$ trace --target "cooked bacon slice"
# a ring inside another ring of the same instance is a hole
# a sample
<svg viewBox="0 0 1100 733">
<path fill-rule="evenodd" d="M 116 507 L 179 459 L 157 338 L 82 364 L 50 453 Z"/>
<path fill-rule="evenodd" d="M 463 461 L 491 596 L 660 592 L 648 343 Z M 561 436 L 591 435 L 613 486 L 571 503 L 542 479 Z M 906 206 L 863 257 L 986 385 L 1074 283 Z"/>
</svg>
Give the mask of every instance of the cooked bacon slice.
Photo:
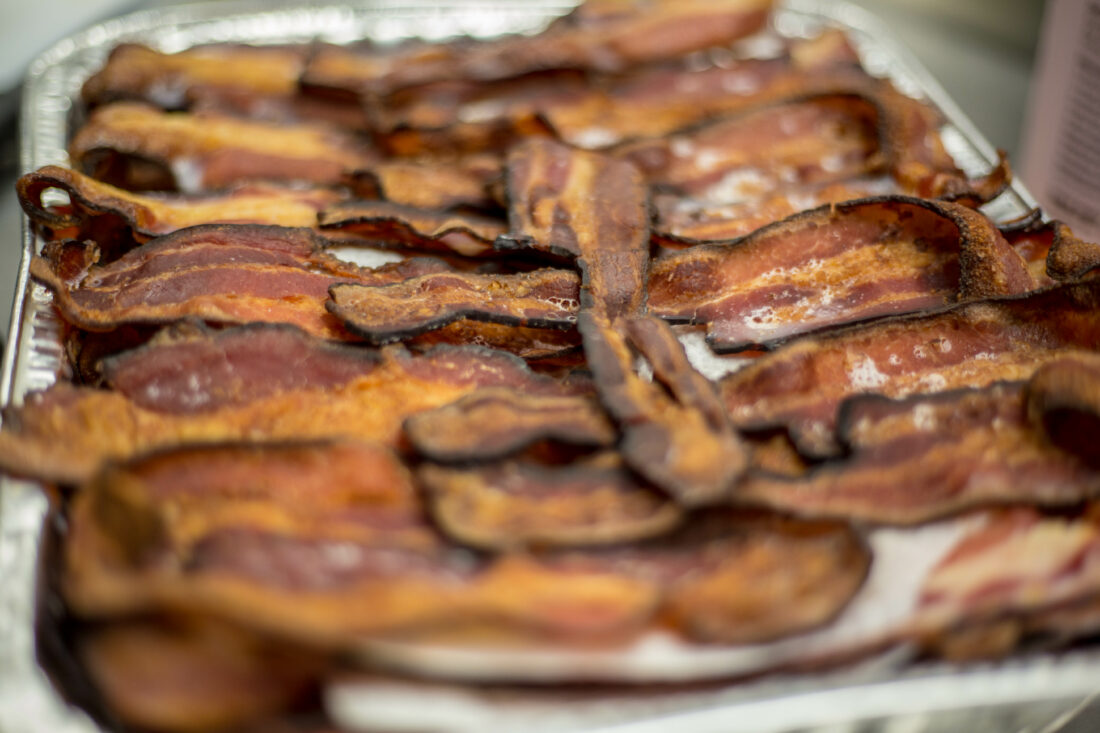
<svg viewBox="0 0 1100 733">
<path fill-rule="evenodd" d="M 310 120 L 358 130 L 366 129 L 367 118 L 361 105 L 351 101 L 301 95 L 298 80 L 310 51 L 309 46 L 252 46 L 233 44 L 215 44 L 195 47 L 169 55 L 138 44 L 125 43 L 113 48 L 105 66 L 85 82 L 82 91 L 83 100 L 90 107 L 118 101 L 139 101 L 170 110 L 208 111 L 284 123 Z"/>
<path fill-rule="evenodd" d="M 600 154 L 577 150 L 549 140 L 535 139 L 518 146 L 508 154 L 506 181 L 509 204 L 510 233 L 498 240 L 497 246 L 503 249 L 531 248 L 564 257 L 576 258 L 582 273 L 581 304 L 611 318 L 639 312 L 645 300 L 645 273 L 649 257 L 649 229 L 648 194 L 638 170 L 629 163 Z"/>
<path fill-rule="evenodd" d="M 494 218 L 412 207 L 385 201 L 348 201 L 324 209 L 317 218 L 318 227 L 325 232 L 338 232 L 364 238 L 379 246 L 399 246 L 420 250 L 451 252 L 468 257 L 476 257 L 492 253 L 494 240 L 506 231 L 505 224 Z"/>
<path fill-rule="evenodd" d="M 931 198 L 942 198 L 976 206 L 998 195 L 1011 179 L 1011 171 L 1004 155 L 988 175 L 974 180 L 967 179 L 946 152 L 938 133 L 939 115 L 925 103 L 903 95 L 886 82 L 855 76 L 837 78 L 832 86 L 811 82 L 810 89 L 661 137 L 620 146 L 615 151 L 638 164 L 652 184 L 713 204 L 741 203 L 796 186 L 844 181 L 877 173 L 889 173 L 902 193 Z"/>
<path fill-rule="evenodd" d="M 82 87 L 82 99 L 90 106 L 124 100 L 139 100 L 170 109 L 184 109 L 197 93 L 245 93 L 268 97 L 284 97 L 296 94 L 308 49 L 304 46 L 253 46 L 226 44 L 199 46 L 176 53 L 166 54 L 139 44 L 125 43 L 112 49 L 105 65 L 89 78 Z"/>
<path fill-rule="evenodd" d="M 597 403 L 589 397 L 580 395 L 531 395 L 504 388 L 487 388 L 473 393 L 451 404 L 409 417 L 404 426 L 406 436 L 417 452 L 433 461 L 450 462 L 487 461 L 510 455 L 538 441 L 548 440 L 580 446 L 611 447 L 618 435 Z"/>
<path fill-rule="evenodd" d="M 94 616 L 154 608 L 211 613 L 295 640 L 350 643 L 357 637 L 448 625 L 500 623 L 533 633 L 583 635 L 636 628 L 652 615 L 655 591 L 651 583 L 603 570 L 562 572 L 521 555 L 482 559 L 443 542 L 424 520 L 410 476 L 397 459 L 380 447 L 354 443 L 253 446 L 236 444 L 180 449 L 151 455 L 105 470 L 76 496 L 65 554 L 64 592 L 72 607 L 81 615 Z"/>
<path fill-rule="evenodd" d="M 691 506 L 716 502 L 726 498 L 734 482 L 747 465 L 746 451 L 730 424 L 710 382 L 692 368 L 670 327 L 654 317 L 623 318 L 615 326 L 625 330 L 625 337 L 607 319 L 585 310 L 580 316 L 578 325 L 600 400 L 624 432 L 620 450 L 627 464 L 654 484 L 668 492 L 682 504 Z M 653 368 L 653 382 L 647 381 L 634 371 L 634 357 L 627 340 L 634 345 Z"/>
<path fill-rule="evenodd" d="M 727 44 L 764 26 L 771 3 L 767 0 L 664 0 L 647 3 L 625 3 L 620 0 L 592 0 L 552 24 L 545 32 L 534 36 L 512 36 L 486 41 L 464 39 L 447 44 L 431 44 L 415 41 L 387 48 L 368 44 L 362 50 L 325 45 L 311 58 L 301 81 L 307 88 L 348 91 L 360 95 L 382 95 L 410 86 L 450 80 L 486 81 L 509 78 L 537 71 L 563 69 L 619 71 L 638 63 L 670 59 L 711 46 Z"/>
<path fill-rule="evenodd" d="M 633 143 L 615 151 L 638 166 L 652 186 L 713 203 L 731 203 L 768 193 L 784 185 L 843 180 L 875 172 L 887 164 L 881 153 L 878 129 L 880 112 L 872 100 L 855 93 L 836 93 L 797 98 L 712 122 L 665 137 Z"/>
<path fill-rule="evenodd" d="M 841 31 L 827 30 L 812 39 L 768 39 L 778 47 L 771 58 L 745 58 L 745 54 L 760 53 L 759 46 L 742 49 L 714 48 L 685 60 L 636 68 L 622 75 L 602 76 L 562 70 L 528 74 L 495 82 L 449 81 L 422 85 L 394 92 L 385 98 L 385 103 L 371 106 L 374 128 L 384 132 L 383 138 L 410 136 L 435 143 L 437 149 L 470 145 L 466 140 L 475 129 L 485 135 L 514 133 L 515 126 L 537 127 L 536 120 L 544 117 L 562 139 L 577 147 L 601 148 L 630 139 L 663 135 L 705 118 L 823 86 L 836 85 L 856 78 L 865 83 L 867 78 L 857 70 L 858 58 Z"/>
<path fill-rule="evenodd" d="M 1092 271 L 1100 267 L 1100 244 L 1086 242 L 1076 237 L 1068 226 L 1061 222 L 1050 222 L 1053 237 L 1047 259 L 1047 273 L 1053 278 L 1060 280 L 1072 280 L 1082 278 Z"/>
<path fill-rule="evenodd" d="M 1091 360 L 1056 360 L 1040 368 L 1029 382 L 1027 392 L 1028 412 L 1034 422 L 1040 426 L 1052 442 L 1079 457 L 1093 467 L 1100 468 L 1100 453 L 1097 449 L 1097 438 L 1100 434 L 1100 354 Z"/>
<path fill-rule="evenodd" d="M 809 331 L 886 314 L 922 310 L 964 298 L 1021 293 L 1036 287 L 1026 264 L 985 216 L 961 205 L 903 197 L 881 197 L 825 206 L 776 223 L 733 242 L 693 247 L 660 260 L 650 269 L 649 302 L 651 312 L 671 320 L 707 324 L 707 341 L 718 351 L 731 351 L 769 344 Z"/>
<path fill-rule="evenodd" d="M 1033 614 L 1094 598 L 1100 589 L 1100 533 L 1095 506 L 1078 517 L 1047 517 L 1031 509 L 1015 509 L 993 514 L 983 527 L 971 533 L 934 567 L 923 584 L 913 626 L 920 635 L 929 636 L 960 623 Z"/>
<path fill-rule="evenodd" d="M 735 644 L 759 643 L 810 630 L 827 623 L 843 609 L 862 584 L 870 566 L 870 552 L 847 524 L 826 522 L 800 522 L 772 516 L 726 511 L 709 511 L 692 519 L 671 535 L 620 549 L 561 554 L 556 563 L 569 569 L 608 568 L 614 572 L 654 579 L 665 589 L 662 610 L 688 637 L 702 641 Z"/>
<path fill-rule="evenodd" d="M 6 411 L 0 435 L 0 467 L 14 474 L 68 484 L 84 482 L 107 459 L 123 459 L 152 449 L 188 443 L 239 440 L 265 441 L 349 436 L 395 446 L 401 441 L 401 425 L 410 415 L 450 403 L 484 386 L 506 386 L 536 394 L 559 394 L 573 390 L 548 377 L 534 374 L 515 356 L 474 346 L 437 348 L 417 356 L 395 347 L 384 349 L 378 367 L 336 387 L 328 377 L 318 376 L 319 384 L 293 384 L 267 395 L 257 389 L 256 398 L 246 402 L 227 385 L 212 383 L 191 386 L 189 374 L 168 375 L 154 383 L 167 394 L 178 393 L 182 399 L 166 399 L 146 408 L 120 393 L 58 383 L 45 391 L 29 394 L 23 406 Z M 211 411 L 187 411 L 190 405 L 219 404 L 223 405 Z M 242 367 L 226 377 L 260 370 Z M 282 363 L 285 369 L 294 369 L 294 360 Z M 182 406 L 183 412 L 168 412 Z"/>
<path fill-rule="evenodd" d="M 116 225 L 125 227 L 135 242 L 142 243 L 154 237 L 192 226 L 210 223 L 253 223 L 297 227 L 311 227 L 317 223 L 318 213 L 346 197 L 334 189 L 289 187 L 258 183 L 239 185 L 225 191 L 203 196 L 144 195 L 131 193 L 66 168 L 46 166 L 19 178 L 16 185 L 22 207 L 33 222 L 51 230 L 55 238 L 94 238 L 103 249 L 112 238 L 97 234 L 105 230 L 114 233 Z M 70 206 L 61 208 L 44 206 L 42 196 L 48 189 L 62 189 L 70 198 Z"/>
<path fill-rule="evenodd" d="M 323 654 L 271 640 L 208 617 L 167 617 L 117 621 L 81 630 L 76 643 L 78 656 L 95 686 L 115 714 L 129 725 L 156 731 L 242 730 L 249 721 L 265 718 L 311 702 L 318 679 L 326 667 Z"/>
<path fill-rule="evenodd" d="M 1071 505 L 1100 494 L 1100 472 L 1090 470 L 1082 461 L 1050 444 L 1027 418 L 1024 383 L 1002 383 L 983 389 L 956 391 L 891 400 L 874 395 L 854 397 L 841 405 L 838 432 L 851 457 L 822 465 L 795 479 L 760 475 L 748 479 L 738 486 L 737 498 L 805 516 L 843 517 L 888 524 L 917 524 L 977 506 L 993 504 Z"/>
<path fill-rule="evenodd" d="M 359 197 L 381 199 L 397 204 L 422 209 L 472 208 L 491 211 L 500 207 L 490 192 L 491 185 L 500 178 L 501 164 L 498 155 L 477 155 L 450 157 L 394 159 L 379 162 L 366 169 L 355 171 L 348 182 Z"/>
<path fill-rule="evenodd" d="M 316 125 L 279 125 L 215 115 L 195 115 L 179 112 L 164 112 L 142 104 L 123 102 L 96 108 L 71 141 L 70 152 L 74 166 L 100 180 L 131 190 L 167 189 L 193 193 L 227 186 L 238 182 L 261 179 L 305 181 L 316 184 L 342 184 L 350 173 L 371 166 L 377 158 L 367 145 L 351 135 Z"/>
<path fill-rule="evenodd" d="M 164 413 L 181 414 L 209 412 L 232 406 L 240 406 L 287 391 L 303 389 L 336 389 L 375 370 L 383 362 L 377 351 L 321 340 L 290 325 L 253 323 L 219 330 L 190 325 L 161 331 L 145 345 L 102 360 L 100 370 L 104 383 L 127 398 L 137 407 Z"/>
<path fill-rule="evenodd" d="M 681 521 L 682 511 L 664 495 L 636 479 L 613 452 L 558 467 L 512 461 L 465 469 L 426 464 L 417 471 L 417 481 L 427 492 L 429 509 L 446 535 L 459 542 L 478 548 L 499 550 L 519 547 L 603 545 L 635 541 L 665 534 Z"/>
<path fill-rule="evenodd" d="M 737 58 L 738 48 L 715 48 L 679 63 L 638 68 L 627 74 L 590 85 L 589 96 L 542 106 L 539 110 L 563 140 L 582 148 L 601 149 L 636 139 L 660 137 L 708 119 L 731 114 L 796 95 L 867 82 L 867 77 L 858 67 L 858 58 L 841 31 L 827 30 L 815 38 L 793 40 L 775 56 L 767 58 Z M 750 53 L 759 53 L 759 49 L 750 44 Z M 774 39 L 779 47 L 787 41 Z"/>
<path fill-rule="evenodd" d="M 329 287 L 337 282 L 380 283 L 396 282 L 422 274 L 449 269 L 444 262 L 427 258 L 410 259 L 373 268 L 362 268 L 340 260 L 325 251 L 326 241 L 310 230 L 256 225 L 201 225 L 159 237 L 104 266 L 93 264 L 98 256 L 95 243 L 52 243 L 31 263 L 31 273 L 53 291 L 56 303 L 67 322 L 88 330 L 108 330 L 122 324 L 167 323 L 191 317 L 222 323 L 278 322 L 294 324 L 315 335 L 344 340 L 355 340 L 325 308 Z"/>
<path fill-rule="evenodd" d="M 463 318 L 525 327 L 570 330 L 575 324 L 580 282 L 573 271 L 545 268 L 529 272 L 507 275 L 481 275 L 470 273 L 436 273 L 411 278 L 397 283 L 377 287 L 352 284 L 336 284 L 331 287 L 327 309 L 351 330 L 375 344 L 385 344 L 436 329 Z"/>
<path fill-rule="evenodd" d="M 758 359 L 722 380 L 720 390 L 733 423 L 741 429 L 787 428 L 803 453 L 813 456 L 834 455 L 839 449 L 834 434 L 836 407 L 846 396 L 872 391 L 892 397 L 964 387 L 982 387 L 998 380 L 1026 380 L 1037 368 L 1064 355 L 1094 348 L 1100 341 L 1100 281 L 1060 286 L 1023 296 L 955 305 L 933 313 L 902 316 L 849 327 L 811 338 L 803 338 Z"/>
</svg>

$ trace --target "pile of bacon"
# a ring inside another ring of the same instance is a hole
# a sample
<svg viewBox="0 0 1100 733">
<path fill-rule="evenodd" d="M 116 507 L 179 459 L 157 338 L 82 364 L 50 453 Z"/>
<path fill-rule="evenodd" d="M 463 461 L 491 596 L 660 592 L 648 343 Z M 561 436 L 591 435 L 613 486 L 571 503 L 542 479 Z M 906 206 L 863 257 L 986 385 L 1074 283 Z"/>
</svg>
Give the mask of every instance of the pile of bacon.
<svg viewBox="0 0 1100 733">
<path fill-rule="evenodd" d="M 588 654 L 607 659 L 655 635 L 672 639 L 680 656 L 728 654 L 698 675 L 721 679 L 848 660 L 893 646 L 961 660 L 1100 632 L 1100 442 L 1100 249 L 1038 214 L 997 224 L 978 210 L 1009 182 L 1006 161 L 981 180 L 967 179 L 944 150 L 937 111 L 864 72 L 842 32 L 788 39 L 770 29 L 767 0 L 593 0 L 535 35 L 429 44 L 251 47 L 216 44 L 167 55 L 138 45 L 119 46 L 82 90 L 87 114 L 71 139 L 72 170 L 47 165 L 18 181 L 19 200 L 46 243 L 30 267 L 64 321 L 68 368 L 55 385 L 7 408 L 0 436 L 0 467 L 53 488 L 59 551 L 52 582 L 66 609 L 58 625 L 112 718 L 159 731 L 243 727 L 292 712 L 311 721 L 319 687 L 370 648 L 508 650 L 536 664 L 543 649 L 559 655 L 549 681 L 638 679 L 584 666 Z"/>
</svg>

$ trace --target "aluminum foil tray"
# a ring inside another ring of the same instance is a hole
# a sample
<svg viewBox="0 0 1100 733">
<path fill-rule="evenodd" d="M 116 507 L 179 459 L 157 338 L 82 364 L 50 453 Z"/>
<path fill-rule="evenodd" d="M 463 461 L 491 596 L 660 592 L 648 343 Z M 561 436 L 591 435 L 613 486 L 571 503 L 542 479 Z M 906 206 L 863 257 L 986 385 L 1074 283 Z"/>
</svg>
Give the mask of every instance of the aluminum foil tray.
<svg viewBox="0 0 1100 733">
<path fill-rule="evenodd" d="M 713 684 L 690 692 L 643 694 L 611 699 L 533 700 L 522 692 L 488 695 L 450 685 L 381 678 L 335 681 L 326 692 L 327 711 L 342 728 L 428 729 L 439 724 L 470 730 L 601 730 L 634 733 L 669 730 L 714 731 L 780 731 L 928 733 L 952 731 L 1053 733 L 1090 706 L 1093 694 L 1100 690 L 1100 649 L 1084 647 L 1068 653 L 1025 656 L 990 665 L 918 664 L 900 670 L 887 657 L 828 674 L 784 676 L 733 685 Z M 365 0 L 339 5 L 242 0 L 147 10 L 102 23 L 59 42 L 31 65 L 25 82 L 21 126 L 21 171 L 26 172 L 48 164 L 68 165 L 66 146 L 82 82 L 102 64 L 111 48 L 122 41 L 140 42 L 168 52 L 210 42 L 288 43 L 318 39 L 341 43 L 365 37 L 389 41 L 415 35 L 432 39 L 462 34 L 481 36 L 537 29 L 551 17 L 567 11 L 571 3 L 553 0 L 453 0 L 449 2 Z M 92 733 L 102 728 L 61 696 L 40 662 L 34 624 L 57 600 L 39 591 L 47 548 L 48 500 L 35 484 L 0 477 L 0 733 Z M 968 175 L 984 174 L 995 162 L 995 152 L 930 76 L 873 16 L 853 6 L 828 0 L 786 0 L 776 14 L 776 27 L 784 36 L 810 35 L 825 25 L 844 26 L 870 74 L 890 77 L 902 91 L 931 99 L 948 118 L 943 142 Z M 48 387 L 64 369 L 64 355 L 48 292 L 28 279 L 29 258 L 41 244 L 24 221 L 23 250 L 7 350 L 0 374 L 0 404 L 19 403 L 27 392 Z M 1035 200 L 1017 183 L 986 209 L 993 218 L 1005 221 L 1033 209 Z"/>
</svg>

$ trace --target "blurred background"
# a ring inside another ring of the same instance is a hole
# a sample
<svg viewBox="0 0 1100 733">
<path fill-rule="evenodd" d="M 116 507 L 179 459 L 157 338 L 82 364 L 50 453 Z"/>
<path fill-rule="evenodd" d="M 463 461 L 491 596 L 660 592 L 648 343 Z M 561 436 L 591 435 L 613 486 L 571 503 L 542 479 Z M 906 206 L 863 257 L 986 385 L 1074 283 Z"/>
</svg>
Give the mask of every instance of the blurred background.
<svg viewBox="0 0 1100 733">
<path fill-rule="evenodd" d="M 880 17 L 929 70 L 992 144 L 1008 151 L 1013 161 L 1020 161 L 1022 125 L 1044 6 L 1043 0 L 849 0 Z M 16 123 L 21 79 L 30 60 L 57 40 L 93 22 L 141 8 L 177 4 L 168 0 L 53 0 L 47 4 L 19 0 L 0 0 L 0 320 L 0 334 L 6 334 L 19 259 L 20 241 L 20 212 L 12 187 L 19 172 Z M 1072 2 L 1076 0 L 1050 0 L 1054 2 Z"/>
</svg>

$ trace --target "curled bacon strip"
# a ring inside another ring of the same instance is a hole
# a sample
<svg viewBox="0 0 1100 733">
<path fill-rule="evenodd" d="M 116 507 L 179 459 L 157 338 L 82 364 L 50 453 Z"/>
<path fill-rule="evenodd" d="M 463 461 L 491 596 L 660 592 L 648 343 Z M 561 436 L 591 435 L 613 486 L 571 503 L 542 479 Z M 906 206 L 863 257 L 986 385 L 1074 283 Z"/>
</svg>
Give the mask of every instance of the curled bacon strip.
<svg viewBox="0 0 1100 733">
<path fill-rule="evenodd" d="M 316 335 L 345 340 L 354 339 L 325 309 L 329 286 L 337 282 L 380 283 L 395 282 L 429 272 L 448 269 L 444 262 L 425 258 L 407 260 L 370 269 L 346 263 L 325 252 L 326 241 L 310 230 L 254 225 L 202 225 L 157 238 L 104 266 L 91 264 L 99 257 L 94 243 L 52 243 L 31 263 L 31 274 L 54 292 L 55 302 L 68 322 L 87 330 L 105 330 L 129 323 L 166 323 L 190 317 L 225 323 L 260 321 L 291 323 Z"/>
<path fill-rule="evenodd" d="M 167 189 L 192 193 L 226 186 L 240 181 L 262 179 L 307 181 L 316 184 L 341 184 L 351 172 L 368 167 L 375 162 L 375 154 L 364 144 L 349 134 L 316 125 L 281 125 L 243 120 L 225 116 L 164 112 L 142 104 L 121 102 L 94 109 L 87 122 L 75 135 L 69 147 L 74 166 L 100 180 L 132 190 Z"/>
<path fill-rule="evenodd" d="M 711 504 L 726 497 L 737 477 L 744 471 L 747 463 L 746 451 L 731 426 L 711 383 L 691 367 L 678 340 L 667 325 L 653 317 L 624 318 L 616 324 L 626 330 L 625 338 L 608 321 L 591 312 L 582 312 L 577 325 L 584 340 L 585 351 L 601 402 L 619 424 L 624 436 L 619 449 L 629 466 L 686 505 Z M 627 340 L 634 344 L 652 366 L 654 381 L 647 381 L 634 371 L 634 359 Z"/>
<path fill-rule="evenodd" d="M 700 49 L 731 42 L 760 28 L 766 21 L 770 0 L 659 0 L 654 3 L 588 2 L 554 23 L 543 33 L 533 36 L 513 36 L 487 41 L 462 40 L 446 44 L 407 43 L 392 47 L 367 45 L 361 50 L 324 46 L 311 58 L 301 81 L 309 89 L 348 91 L 361 95 L 381 95 L 410 86 L 448 80 L 488 80 L 503 79 L 541 70 L 568 69 L 592 69 L 615 72 L 637 63 L 673 58 Z"/>
<path fill-rule="evenodd" d="M 547 440 L 582 446 L 611 447 L 618 434 L 596 402 L 588 397 L 577 395 L 533 395 L 502 388 L 487 388 L 473 393 L 451 404 L 409 417 L 404 426 L 406 436 L 418 453 L 432 460 L 442 462 L 460 462 L 492 460 L 512 454 L 538 441 Z"/>
<path fill-rule="evenodd" d="M 514 149 L 508 154 L 506 180 L 509 203 L 510 233 L 497 241 L 500 249 L 534 249 L 577 260 L 582 273 L 582 304 L 614 319 L 620 315 L 638 313 L 645 299 L 645 273 L 649 258 L 648 193 L 635 166 L 604 155 L 573 149 L 550 140 L 531 140 Z"/>
<path fill-rule="evenodd" d="M 429 507 L 445 534 L 459 542 L 483 549 L 503 549 L 527 546 L 569 546 L 600 545 L 629 542 L 665 534 L 681 521 L 682 511 L 664 495 L 642 483 L 625 469 L 614 453 L 554 468 L 525 462 L 508 462 L 466 469 L 424 465 L 417 473 L 417 481 L 427 489 Z"/>
<path fill-rule="evenodd" d="M 1100 454 L 1097 450 L 1096 438 L 1100 433 L 1100 355 L 1087 361 L 1070 359 L 1054 361 L 1040 368 L 1030 380 L 1027 390 L 1027 407 L 1032 420 L 1038 424 L 1053 443 L 1079 457 L 1093 467 L 1100 468 Z"/>
<path fill-rule="evenodd" d="M 350 436 L 397 446 L 403 421 L 418 411 L 440 407 L 485 386 L 508 386 L 536 394 L 559 394 L 568 389 L 555 380 L 533 374 L 517 357 L 472 346 L 442 346 L 418 356 L 390 346 L 373 369 L 364 363 L 362 375 L 341 382 L 348 366 L 346 354 L 334 355 L 319 339 L 307 340 L 304 354 L 279 346 L 268 355 L 255 350 L 254 333 L 235 333 L 234 343 L 218 343 L 195 351 L 222 351 L 233 359 L 268 359 L 286 353 L 290 360 L 265 366 L 240 364 L 192 384 L 191 374 L 164 369 L 150 382 L 126 380 L 116 371 L 116 384 L 135 396 L 59 383 L 44 391 L 29 395 L 22 407 L 7 410 L 0 434 L 0 467 L 13 474 L 69 484 L 84 482 L 105 460 L 125 458 L 156 448 L 188 443 L 239 440 L 265 441 Z M 242 377 L 278 367 L 291 371 L 296 363 L 325 365 L 325 369 L 306 369 L 295 377 L 284 377 L 274 390 L 238 388 Z M 275 338 L 301 343 L 288 331 L 274 333 Z M 147 352 L 140 357 L 148 363 L 155 358 Z M 178 353 L 171 342 L 162 345 Z"/>
<path fill-rule="evenodd" d="M 1021 293 L 1036 287 L 1027 266 L 986 217 L 964 206 L 905 197 L 882 197 L 825 206 L 770 225 L 733 242 L 694 247 L 655 262 L 649 276 L 649 306 L 653 313 L 674 320 L 707 324 L 707 340 L 717 351 L 737 350 L 775 342 L 804 332 L 881 315 L 926 309 L 963 298 Z"/>
<path fill-rule="evenodd" d="M 1100 281 L 1059 286 L 1023 296 L 960 304 L 932 313 L 898 317 L 853 326 L 811 338 L 802 338 L 758 359 L 722 381 L 720 390 L 733 423 L 742 429 L 787 428 L 803 453 L 814 456 L 835 455 L 839 449 L 834 434 L 836 407 L 846 396 L 873 391 L 892 397 L 963 387 L 979 387 L 1000 380 L 1026 380 L 1038 367 L 1074 350 L 1092 349 L 1100 340 Z"/>
<path fill-rule="evenodd" d="M 337 232 L 365 238 L 380 246 L 400 246 L 420 250 L 452 252 L 469 257 L 476 257 L 491 253 L 494 240 L 506 231 L 504 225 L 497 220 L 486 217 L 416 208 L 384 201 L 348 201 L 322 210 L 317 219 L 319 228 L 325 232 Z"/>
<path fill-rule="evenodd" d="M 292 227 L 310 227 L 316 223 L 320 211 L 343 199 L 344 195 L 333 189 L 286 187 L 258 183 L 236 186 L 226 191 L 204 196 L 141 195 L 128 192 L 66 168 L 46 166 L 19 178 L 15 186 L 23 209 L 34 223 L 73 238 L 93 237 L 102 247 L 113 238 L 100 234 L 104 229 L 111 230 L 114 218 L 127 229 L 137 244 L 186 227 L 210 223 L 246 223 L 269 224 Z M 43 206 L 42 194 L 54 187 L 69 194 L 70 204 L 67 210 Z"/>
<path fill-rule="evenodd" d="M 326 303 L 327 309 L 351 330 L 375 344 L 385 344 L 436 329 L 464 318 L 525 327 L 568 330 L 574 327 L 579 295 L 579 278 L 572 270 L 540 269 L 529 272 L 509 275 L 480 275 L 469 273 L 433 273 L 378 287 L 336 283 L 329 289 L 331 299 Z"/>
<path fill-rule="evenodd" d="M 841 404 L 838 430 L 842 441 L 852 454 L 850 458 L 820 465 L 797 479 L 757 475 L 739 485 L 737 498 L 805 516 L 832 516 L 895 524 L 914 524 L 945 516 L 971 507 L 996 503 L 1026 503 L 1036 505 L 1070 505 L 1100 494 L 1100 472 L 1090 471 L 1081 461 L 1049 444 L 1027 419 L 1023 383 L 1002 383 L 983 389 L 915 396 L 896 401 L 876 396 L 858 396 Z"/>
</svg>

